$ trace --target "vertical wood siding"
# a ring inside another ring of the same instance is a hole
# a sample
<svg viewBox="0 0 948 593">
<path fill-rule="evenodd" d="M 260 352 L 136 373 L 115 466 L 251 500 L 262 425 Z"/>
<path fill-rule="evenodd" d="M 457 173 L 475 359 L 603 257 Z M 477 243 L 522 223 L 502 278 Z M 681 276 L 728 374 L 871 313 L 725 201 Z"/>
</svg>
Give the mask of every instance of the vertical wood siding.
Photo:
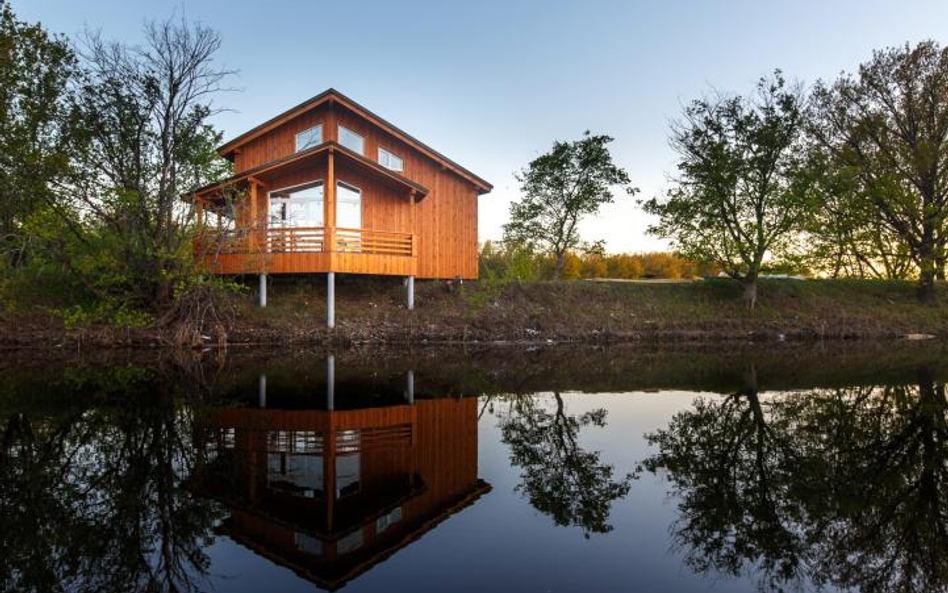
<svg viewBox="0 0 948 593">
<path fill-rule="evenodd" d="M 473 185 L 437 162 L 343 107 L 323 104 L 240 146 L 235 157 L 236 173 L 291 155 L 295 149 L 295 134 L 318 123 L 323 124 L 323 140 L 336 140 L 336 122 L 363 136 L 365 140 L 365 157 L 377 161 L 380 146 L 402 158 L 404 165 L 403 175 L 429 189 L 429 194 L 416 205 L 415 229 L 417 245 L 417 276 L 421 278 L 455 278 L 474 279 L 478 276 L 477 211 L 478 192 Z M 337 160 L 337 179 L 363 189 L 363 228 L 401 232 L 412 232 L 410 206 L 404 188 L 397 188 Z M 299 169 L 281 179 L 268 181 L 274 189 L 319 178 L 325 179 L 325 170 L 323 166 Z M 258 216 L 265 216 L 267 209 L 265 202 L 257 202 Z M 261 190 L 259 200 L 265 200 L 266 193 Z"/>
</svg>

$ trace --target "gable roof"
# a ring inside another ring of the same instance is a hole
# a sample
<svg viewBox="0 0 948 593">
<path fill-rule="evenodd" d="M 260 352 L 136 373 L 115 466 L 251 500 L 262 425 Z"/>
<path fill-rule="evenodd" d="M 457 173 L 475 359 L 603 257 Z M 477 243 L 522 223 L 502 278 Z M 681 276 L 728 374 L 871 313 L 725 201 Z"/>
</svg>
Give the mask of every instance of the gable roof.
<svg viewBox="0 0 948 593">
<path fill-rule="evenodd" d="M 473 184 L 481 194 L 492 190 L 491 184 L 455 162 L 334 89 L 330 88 L 236 137 L 219 147 L 217 151 L 222 157 L 233 160 L 235 150 L 250 141 L 303 114 L 327 102 L 336 102 L 424 154 Z"/>
<path fill-rule="evenodd" d="M 417 200 L 424 198 L 430 192 L 427 188 L 349 149 L 334 141 L 325 141 L 319 145 L 255 167 L 229 177 L 221 181 L 206 185 L 189 192 L 182 197 L 186 201 L 245 180 L 271 172 L 283 170 L 287 166 L 300 162 L 308 161 L 329 152 L 333 152 L 348 161 L 365 168 L 382 177 L 404 186 L 413 191 Z"/>
</svg>

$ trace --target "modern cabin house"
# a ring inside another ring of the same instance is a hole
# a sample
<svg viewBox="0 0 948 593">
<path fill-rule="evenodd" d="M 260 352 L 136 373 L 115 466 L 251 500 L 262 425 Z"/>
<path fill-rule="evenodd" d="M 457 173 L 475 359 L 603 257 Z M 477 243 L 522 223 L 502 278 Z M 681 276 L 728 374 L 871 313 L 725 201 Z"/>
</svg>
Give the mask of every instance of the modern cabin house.
<svg viewBox="0 0 948 593">
<path fill-rule="evenodd" d="M 327 590 L 336 590 L 476 502 L 491 487 L 478 476 L 477 397 L 415 398 L 411 373 L 401 401 L 375 402 L 364 408 L 365 395 L 337 388 L 330 377 L 324 399 L 321 393 L 290 393 L 267 387 L 262 379 L 257 405 L 216 409 L 202 414 L 195 427 L 197 465 L 189 485 L 196 494 L 222 502 L 229 514 L 218 530 L 236 542 Z"/>
<path fill-rule="evenodd" d="M 474 279 L 478 276 L 477 197 L 492 190 L 490 183 L 331 88 L 222 145 L 217 153 L 233 162 L 235 174 L 224 181 L 195 190 L 185 198 L 194 202 L 201 231 L 194 244 L 197 256 L 216 274 L 259 274 L 261 281 L 261 306 L 266 304 L 266 275 L 327 273 L 329 302 L 328 321 L 333 324 L 334 273 L 406 276 L 408 280 L 410 308 L 413 303 L 414 279 Z"/>
</svg>

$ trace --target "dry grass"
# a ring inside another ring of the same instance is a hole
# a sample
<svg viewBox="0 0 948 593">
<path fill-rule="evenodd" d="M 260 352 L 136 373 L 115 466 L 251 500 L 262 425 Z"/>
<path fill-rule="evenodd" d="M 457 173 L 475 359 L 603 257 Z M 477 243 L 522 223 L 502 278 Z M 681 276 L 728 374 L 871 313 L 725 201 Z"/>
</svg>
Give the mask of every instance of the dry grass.
<svg viewBox="0 0 948 593">
<path fill-rule="evenodd" d="M 79 340 L 88 345 L 143 345 L 195 347 L 216 343 L 285 345 L 291 343 L 384 344 L 470 342 L 564 342 L 609 343 L 643 341 L 693 342 L 834 339 L 886 339 L 920 333 L 948 337 L 948 295 L 942 286 L 936 304 L 923 306 L 916 301 L 912 283 L 896 282 L 768 279 L 760 284 L 758 310 L 749 313 L 741 299 L 741 286 L 727 280 L 680 283 L 646 283 L 542 282 L 501 285 L 467 283 L 458 291 L 441 282 L 417 282 L 415 312 L 405 308 L 405 289 L 398 278 L 342 277 L 337 284 L 336 329 L 330 333 L 325 326 L 325 278 L 277 278 L 270 287 L 268 308 L 258 309 L 253 290 L 214 301 L 198 296 L 168 314 L 155 327 L 118 331 L 115 327 L 95 326 L 64 332 L 61 318 L 37 313 L 0 317 L 0 347 L 21 347 Z"/>
<path fill-rule="evenodd" d="M 706 340 L 760 338 L 880 338 L 916 333 L 948 336 L 948 300 L 943 290 L 936 305 L 918 304 L 911 283 L 859 281 L 803 281 L 774 279 L 761 282 L 758 310 L 749 312 L 741 299 L 741 287 L 727 280 L 681 283 L 632 283 L 542 282 L 496 286 L 466 284 L 460 292 L 447 290 L 441 282 L 418 282 L 415 312 L 405 310 L 403 286 L 394 281 L 340 283 L 337 289 L 337 334 L 353 341 L 452 341 L 541 340 L 618 341 L 645 339 Z M 288 284 L 271 288 L 269 309 L 256 309 L 248 296 L 241 305 L 238 325 L 247 328 L 259 327 L 292 335 L 324 333 L 325 289 L 321 284 Z"/>
</svg>

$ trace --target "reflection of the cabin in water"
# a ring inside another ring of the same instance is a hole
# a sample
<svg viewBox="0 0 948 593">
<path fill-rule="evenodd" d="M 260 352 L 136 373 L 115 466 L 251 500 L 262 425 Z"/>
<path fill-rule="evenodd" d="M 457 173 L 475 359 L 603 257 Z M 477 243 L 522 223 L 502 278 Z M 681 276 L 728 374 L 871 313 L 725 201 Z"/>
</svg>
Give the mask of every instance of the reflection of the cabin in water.
<svg viewBox="0 0 948 593">
<path fill-rule="evenodd" d="M 359 409 L 338 409 L 336 403 L 347 399 L 329 373 L 325 398 L 317 396 L 319 409 L 299 409 L 298 399 L 282 410 L 272 387 L 267 394 L 265 378 L 261 378 L 259 402 L 254 406 L 222 408 L 205 414 L 198 424 L 200 467 L 193 483 L 198 493 L 217 499 L 229 507 L 231 515 L 220 528 L 227 536 L 329 590 L 338 588 L 427 532 L 447 517 L 469 505 L 491 488 L 477 476 L 477 398 L 414 399 L 412 373 L 408 373 L 403 401 Z"/>
</svg>

